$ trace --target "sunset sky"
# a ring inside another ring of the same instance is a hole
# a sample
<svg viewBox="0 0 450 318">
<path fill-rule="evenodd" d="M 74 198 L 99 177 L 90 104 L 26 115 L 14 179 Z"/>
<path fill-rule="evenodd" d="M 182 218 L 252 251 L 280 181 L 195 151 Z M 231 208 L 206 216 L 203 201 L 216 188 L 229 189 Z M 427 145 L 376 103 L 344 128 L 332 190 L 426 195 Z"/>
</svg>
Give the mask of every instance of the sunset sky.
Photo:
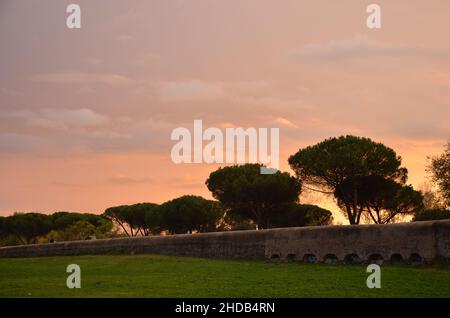
<svg viewBox="0 0 450 318">
<path fill-rule="evenodd" d="M 102 212 L 109 206 L 142 202 L 161 202 L 185 194 L 211 196 L 204 183 L 208 176 L 219 165 L 173 163 L 170 154 L 174 142 L 170 140 L 171 131 L 178 127 L 192 128 L 194 119 L 202 119 L 205 127 L 280 127 L 280 170 L 290 171 L 286 160 L 300 148 L 316 143 L 328 137 L 349 134 L 368 137 L 392 147 L 403 159 L 403 165 L 409 169 L 409 182 L 417 187 L 426 180 L 427 156 L 440 154 L 450 134 L 450 0 L 349 1 L 293 0 L 95 0 L 49 1 L 0 0 L 0 214 L 7 215 L 17 211 L 35 211 L 49 213 L 57 211 Z M 374 1 L 382 8 L 382 29 L 368 30 L 366 6 Z M 66 6 L 71 3 L 79 4 L 82 11 L 82 29 L 66 28 Z M 330 201 L 314 195 L 305 195 L 301 200 L 331 208 Z"/>
</svg>

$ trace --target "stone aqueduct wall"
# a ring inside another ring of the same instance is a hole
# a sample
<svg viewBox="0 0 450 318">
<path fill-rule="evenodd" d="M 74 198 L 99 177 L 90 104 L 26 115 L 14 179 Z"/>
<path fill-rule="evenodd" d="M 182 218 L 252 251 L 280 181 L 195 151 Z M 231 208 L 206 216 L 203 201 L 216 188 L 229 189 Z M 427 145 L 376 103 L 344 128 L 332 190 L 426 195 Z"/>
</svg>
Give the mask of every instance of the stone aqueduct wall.
<svg viewBox="0 0 450 318">
<path fill-rule="evenodd" d="M 160 236 L 65 242 L 0 248 L 0 257 L 23 257 L 65 255 L 108 254 L 139 254 L 143 253 L 191 256 L 213 258 L 246 259 L 274 259 L 284 261 L 325 262 L 329 263 L 338 262 L 352 263 L 374 261 L 400 261 L 419 262 L 440 259 L 450 260 L 450 220 L 383 225 L 331 226 L 274 229 L 257 231 L 246 231 Z"/>
</svg>

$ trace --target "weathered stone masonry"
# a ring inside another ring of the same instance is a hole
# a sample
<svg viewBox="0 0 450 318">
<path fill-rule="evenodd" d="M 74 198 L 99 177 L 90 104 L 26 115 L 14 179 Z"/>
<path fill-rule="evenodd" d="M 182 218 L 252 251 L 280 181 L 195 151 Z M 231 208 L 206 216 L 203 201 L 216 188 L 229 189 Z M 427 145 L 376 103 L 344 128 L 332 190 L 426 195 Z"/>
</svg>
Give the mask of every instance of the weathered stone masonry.
<svg viewBox="0 0 450 318">
<path fill-rule="evenodd" d="M 0 257 L 25 257 L 63 255 L 107 254 L 139 254 L 143 253 L 192 256 L 196 257 L 242 259 L 272 259 L 284 261 L 323 262 L 331 263 L 336 262 L 352 263 L 373 261 L 378 262 L 386 261 L 425 262 L 437 259 L 450 260 L 450 220 L 382 225 L 325 226 L 317 227 L 289 228 L 256 231 L 244 231 L 144 237 L 65 242 L 0 248 Z"/>
</svg>

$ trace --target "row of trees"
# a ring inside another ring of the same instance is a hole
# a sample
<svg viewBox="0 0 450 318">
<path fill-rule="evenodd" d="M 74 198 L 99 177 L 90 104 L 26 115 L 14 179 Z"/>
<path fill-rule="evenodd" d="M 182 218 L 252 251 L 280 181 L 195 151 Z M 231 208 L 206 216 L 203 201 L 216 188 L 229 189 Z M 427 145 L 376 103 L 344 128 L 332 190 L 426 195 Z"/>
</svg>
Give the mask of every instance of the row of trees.
<svg viewBox="0 0 450 318">
<path fill-rule="evenodd" d="M 95 236 L 99 238 L 111 237 L 117 235 L 112 222 L 108 219 L 100 215 L 69 212 L 57 212 L 50 215 L 38 213 L 16 213 L 7 217 L 0 217 L 0 245 L 14 245 L 56 241 L 83 240 L 90 236 Z"/>
<path fill-rule="evenodd" d="M 407 169 L 401 165 L 402 159 L 390 148 L 366 138 L 351 136 L 342 136 L 337 138 L 329 138 L 315 145 L 301 149 L 289 158 L 289 163 L 296 176 L 283 172 L 267 175 L 260 174 L 261 164 L 250 164 L 224 167 L 212 172 L 206 181 L 206 185 L 217 202 L 193 196 L 186 196 L 169 201 L 159 206 L 151 203 L 115 207 L 106 210 L 105 215 L 115 222 L 130 236 L 155 234 L 164 231 L 171 233 L 202 232 L 232 229 L 263 228 L 330 224 L 332 220 L 331 212 L 315 206 L 299 204 L 299 197 L 303 187 L 333 196 L 345 216 L 350 224 L 369 223 L 384 224 L 394 222 L 408 215 L 415 215 L 415 220 L 450 218 L 450 214 L 444 206 L 437 210 L 425 211 L 424 196 L 407 183 L 408 175 Z M 445 154 L 432 159 L 431 169 L 433 176 L 442 192 L 443 201 L 448 206 L 449 192 L 449 146 Z"/>
<path fill-rule="evenodd" d="M 285 217 L 286 211 L 295 211 L 299 196 L 303 187 L 332 196 L 350 224 L 369 223 L 384 224 L 394 222 L 408 216 L 421 213 L 414 220 L 429 218 L 450 218 L 450 212 L 448 212 L 449 186 L 449 146 L 444 154 L 432 159 L 431 170 L 435 181 L 439 186 L 444 203 L 437 212 L 426 213 L 423 195 L 407 183 L 408 171 L 402 164 L 402 159 L 390 148 L 366 138 L 351 136 L 343 136 L 336 138 L 330 138 L 311 146 L 301 149 L 289 158 L 288 162 L 295 173 L 295 177 L 285 172 L 278 172 L 272 175 L 259 175 L 259 165 L 247 165 L 221 168 L 211 174 L 206 183 L 214 198 L 221 202 L 229 215 L 253 220 L 261 229 L 273 226 L 287 226 L 278 218 Z"/>
<path fill-rule="evenodd" d="M 254 214 L 246 209 L 241 204 L 238 208 L 226 209 L 224 205 L 217 201 L 205 199 L 199 196 L 186 195 L 166 202 L 160 205 L 149 203 L 142 203 L 131 205 L 126 205 L 108 208 L 103 215 L 111 220 L 120 227 L 127 236 L 143 236 L 154 235 L 166 232 L 170 234 L 211 232 L 216 231 L 253 229 L 257 226 L 261 228 L 263 223 L 266 227 L 285 227 L 315 225 L 329 225 L 333 221 L 331 212 L 316 206 L 296 204 L 286 205 L 284 209 L 263 213 L 263 218 L 258 214 Z M 247 166 L 237 167 L 237 169 L 247 169 Z"/>
<path fill-rule="evenodd" d="M 166 231 L 172 234 L 179 233 L 206 232 L 218 230 L 222 221 L 224 214 L 223 210 L 218 202 L 210 200 L 197 196 L 186 195 L 169 201 L 161 205 L 150 203 L 142 203 L 131 205 L 125 205 L 108 208 L 103 215 L 113 221 L 129 236 L 157 234 Z"/>
<path fill-rule="evenodd" d="M 98 238 L 108 238 L 122 235 L 133 236 L 141 236 L 156 235 L 165 232 L 169 234 L 255 229 L 256 225 L 264 226 L 257 222 L 264 222 L 265 227 L 282 227 L 316 225 L 329 225 L 333 221 L 331 212 L 313 205 L 305 205 L 297 204 L 283 205 L 283 209 L 274 210 L 270 212 L 263 207 L 262 219 L 258 214 L 249 213 L 243 205 L 233 205 L 233 209 L 227 209 L 218 201 L 205 199 L 199 196 L 186 195 L 166 202 L 160 205 L 152 203 L 142 203 L 131 205 L 125 205 L 109 208 L 101 215 L 76 213 L 72 212 L 58 212 L 49 215 L 38 213 L 16 213 L 7 217 L 0 217 L 0 246 L 41 243 L 61 241 L 84 240 L 91 236 Z M 239 170 L 246 170 L 250 169 L 255 171 L 254 177 L 260 178 L 259 171 L 259 165 L 254 166 L 250 165 L 232 168 Z M 284 174 L 272 179 L 284 178 Z M 271 198 L 267 198 L 264 202 L 270 202 Z"/>
<path fill-rule="evenodd" d="M 407 183 L 408 171 L 401 164 L 401 158 L 390 148 L 366 138 L 349 136 L 327 139 L 315 145 L 301 149 L 287 160 L 296 176 L 280 171 L 273 174 L 260 174 L 261 164 L 250 164 L 224 167 L 212 172 L 205 183 L 215 200 L 208 200 L 198 196 L 186 195 L 161 204 L 145 203 L 118 206 L 106 209 L 102 216 L 87 214 L 60 212 L 49 216 L 36 213 L 16 214 L 6 218 L 0 218 L 0 239 L 5 240 L 11 239 L 23 244 L 36 242 L 40 239 L 61 240 L 83 239 L 88 235 L 103 237 L 117 235 L 113 229 L 113 223 L 127 236 L 159 234 L 165 232 L 172 234 L 228 230 L 332 224 L 332 212 L 316 206 L 298 204 L 303 187 L 333 196 L 350 224 L 358 224 L 363 221 L 381 224 L 390 223 L 409 215 L 415 215 L 414 220 L 421 220 L 450 218 L 449 206 L 450 142 L 442 155 L 431 159 L 429 170 L 439 189 L 439 195 L 430 211 L 425 210 L 429 200 Z"/>
</svg>

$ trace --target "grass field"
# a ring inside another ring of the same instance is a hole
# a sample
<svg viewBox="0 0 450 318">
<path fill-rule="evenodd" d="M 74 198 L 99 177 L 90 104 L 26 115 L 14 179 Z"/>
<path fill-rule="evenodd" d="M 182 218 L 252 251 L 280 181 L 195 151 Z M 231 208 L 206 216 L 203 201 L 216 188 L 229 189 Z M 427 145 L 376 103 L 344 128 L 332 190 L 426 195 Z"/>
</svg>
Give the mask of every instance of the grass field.
<svg viewBox="0 0 450 318">
<path fill-rule="evenodd" d="M 130 256 L 82 256 L 15 259 L 0 259 L 0 297 L 450 297 L 450 267 L 431 268 L 404 266 L 382 266 L 381 277 L 381 289 L 367 289 L 366 284 L 367 275 L 365 266 L 286 264 L 278 264 L 255 261 L 214 260 L 194 258 L 144 255 Z M 66 284 L 66 266 L 73 263 L 81 266 L 81 289 L 67 289 Z"/>
</svg>

